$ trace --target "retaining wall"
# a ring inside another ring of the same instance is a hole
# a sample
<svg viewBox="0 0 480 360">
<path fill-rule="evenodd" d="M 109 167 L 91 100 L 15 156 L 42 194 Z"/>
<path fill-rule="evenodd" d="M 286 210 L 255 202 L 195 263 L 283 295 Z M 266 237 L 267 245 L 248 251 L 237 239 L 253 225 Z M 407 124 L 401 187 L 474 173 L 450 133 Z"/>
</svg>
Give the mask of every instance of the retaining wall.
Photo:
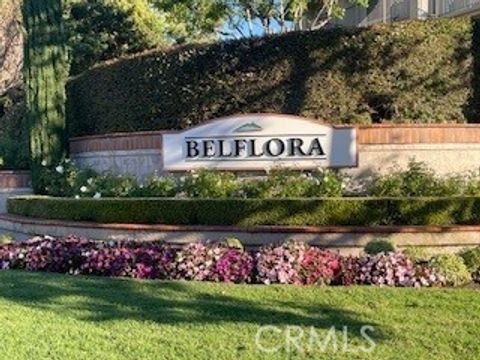
<svg viewBox="0 0 480 360">
<path fill-rule="evenodd" d="M 0 171 L 0 213 L 4 213 L 6 210 L 6 201 L 8 197 L 18 195 L 22 195 L 31 194 L 32 190 L 30 186 L 30 173 L 27 171 Z"/>
<path fill-rule="evenodd" d="M 312 227 L 260 226 L 245 228 L 230 226 L 181 226 L 159 225 L 123 224 L 107 224 L 39 219 L 20 216 L 3 214 L 0 218 L 0 227 L 11 233 L 25 237 L 33 235 L 49 235 L 57 237 L 65 237 L 73 234 L 95 240 L 110 240 L 163 241 L 173 244 L 178 245 L 199 241 L 217 241 L 232 237 L 240 239 L 245 246 L 253 247 L 292 240 L 303 241 L 323 247 L 339 250 L 342 254 L 359 254 L 369 241 L 380 238 L 387 239 L 400 248 L 411 246 L 420 246 L 434 253 L 457 252 L 465 248 L 480 245 L 480 226 L 395 226 L 361 227 L 340 226 L 324 227 Z"/>
</svg>

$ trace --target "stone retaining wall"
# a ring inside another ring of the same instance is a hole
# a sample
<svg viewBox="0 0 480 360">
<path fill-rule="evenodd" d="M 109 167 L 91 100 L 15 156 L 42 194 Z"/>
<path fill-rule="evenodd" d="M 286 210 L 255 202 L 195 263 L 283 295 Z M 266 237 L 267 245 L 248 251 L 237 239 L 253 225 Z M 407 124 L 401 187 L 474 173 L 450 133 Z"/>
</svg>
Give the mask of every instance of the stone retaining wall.
<svg viewBox="0 0 480 360">
<path fill-rule="evenodd" d="M 358 254 L 369 241 L 380 238 L 390 240 L 400 248 L 411 246 L 421 246 L 435 253 L 448 252 L 457 252 L 465 248 L 480 245 L 480 226 L 401 226 L 355 227 L 342 226 L 328 227 L 306 227 L 262 226 L 243 228 L 231 226 L 181 226 L 159 225 L 121 224 L 107 224 L 39 219 L 13 215 L 0 215 L 0 227 L 11 233 L 27 236 L 44 234 L 59 237 L 75 235 L 95 240 L 114 240 L 161 241 L 179 245 L 197 241 L 216 241 L 223 240 L 228 237 L 235 237 L 241 240 L 244 245 L 253 247 L 292 240 L 305 241 L 322 247 L 336 249 L 345 254 Z"/>
</svg>

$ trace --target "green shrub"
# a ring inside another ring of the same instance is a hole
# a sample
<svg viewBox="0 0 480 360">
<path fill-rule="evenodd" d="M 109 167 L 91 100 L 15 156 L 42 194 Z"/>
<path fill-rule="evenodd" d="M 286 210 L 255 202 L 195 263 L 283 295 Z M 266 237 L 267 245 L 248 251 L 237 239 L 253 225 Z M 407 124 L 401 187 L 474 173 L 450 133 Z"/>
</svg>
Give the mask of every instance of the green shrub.
<svg viewBox="0 0 480 360">
<path fill-rule="evenodd" d="M 480 182 L 480 176 L 473 173 L 466 176 L 457 175 L 447 176 L 439 176 L 435 174 L 433 170 L 427 167 L 425 163 L 411 160 L 406 170 L 398 170 L 377 178 L 373 182 L 368 191 L 371 196 L 388 197 L 431 196 L 478 195 L 479 193 L 477 187 Z"/>
<path fill-rule="evenodd" d="M 63 197 L 164 197 L 209 198 L 296 198 L 323 197 L 335 197 L 342 196 L 343 180 L 336 172 L 329 170 L 317 171 L 309 173 L 302 173 L 275 169 L 265 178 L 261 177 L 250 179 L 239 178 L 236 174 L 228 172 L 221 172 L 203 169 L 190 172 L 183 176 L 153 176 L 144 183 L 138 183 L 133 177 L 110 174 L 98 174 L 91 170 L 82 170 L 76 167 L 69 159 L 62 161 L 58 164 L 49 164 L 44 161 L 41 182 L 41 194 Z"/>
<path fill-rule="evenodd" d="M 465 177 L 465 194 L 475 196 L 480 195 L 480 170 L 472 172 Z"/>
<path fill-rule="evenodd" d="M 146 184 L 140 184 L 133 189 L 130 195 L 132 197 L 175 197 L 179 192 L 179 186 L 178 181 L 175 177 L 171 176 L 154 176 L 147 180 Z M 102 191 L 99 189 L 100 193 Z"/>
<path fill-rule="evenodd" d="M 460 253 L 460 255 L 462 258 L 465 264 L 470 272 L 473 273 L 480 271 L 480 247 L 475 247 L 477 248 L 468 249 Z"/>
<path fill-rule="evenodd" d="M 328 169 L 302 173 L 283 169 L 273 169 L 266 177 L 242 178 L 233 173 L 203 169 L 188 173 L 183 176 L 153 176 L 144 183 L 138 183 L 133 177 L 110 174 L 98 174 L 91 170 L 82 170 L 74 166 L 67 158 L 58 164 L 44 164 L 42 177 L 40 194 L 64 197 L 72 196 L 83 197 L 166 197 L 201 198 L 259 198 L 263 199 L 282 198 L 310 198 L 352 196 L 358 196 L 362 190 L 345 190 L 347 180 L 334 171 Z M 407 170 L 383 176 L 377 179 L 368 190 L 367 195 L 375 197 L 407 197 L 430 196 L 435 197 L 458 196 L 476 196 L 480 194 L 472 190 L 480 183 L 480 173 L 466 177 L 454 176 L 441 177 L 436 175 L 422 163 L 411 162 Z M 360 185 L 350 181 L 350 187 Z M 450 179 L 458 179 L 453 186 Z M 440 213 L 431 216 L 442 216 Z"/>
<path fill-rule="evenodd" d="M 181 195 L 191 198 L 226 198 L 233 197 L 238 190 L 240 185 L 235 175 L 229 172 L 218 172 L 206 170 L 201 170 L 199 171 L 190 173 L 182 179 L 181 189 L 184 194 Z"/>
<path fill-rule="evenodd" d="M 369 254 L 370 255 L 375 255 L 381 253 L 383 253 L 394 252 L 396 249 L 394 244 L 387 240 L 377 239 L 376 239 L 367 243 L 365 247 L 364 248 L 365 253 Z"/>
<path fill-rule="evenodd" d="M 241 187 L 242 196 L 249 198 L 297 198 L 320 197 L 337 197 L 342 196 L 344 186 L 343 179 L 339 174 L 331 170 L 316 171 L 307 173 L 301 173 L 289 170 L 281 169 L 272 169 L 269 173 L 266 179 L 261 181 L 256 180 L 250 181 L 246 180 Z"/>
<path fill-rule="evenodd" d="M 96 67 L 71 80 L 68 85 L 68 117 L 71 134 L 75 136 L 99 134 L 122 131 L 173 129 L 186 128 L 224 115 L 261 112 L 286 113 L 321 119 L 334 123 L 356 122 L 365 123 L 388 121 L 397 122 L 466 122 L 464 110 L 469 101 L 472 67 L 470 19 L 457 18 L 407 22 L 361 29 L 335 29 L 310 32 L 297 32 L 257 39 L 246 39 L 209 45 L 180 47 L 167 51 L 154 51 L 123 59 Z M 478 107 L 472 107 L 469 119 L 478 120 Z"/>
<path fill-rule="evenodd" d="M 9 234 L 0 234 L 0 245 L 11 244 L 9 243 L 14 243 L 15 240 L 13 236 Z"/>
<path fill-rule="evenodd" d="M 433 268 L 443 275 L 445 276 L 448 285 L 453 286 L 461 286 L 471 282 L 472 278 L 470 273 L 467 267 L 463 261 L 462 257 L 454 254 L 447 254 L 445 255 L 439 255 L 432 258 L 430 262 Z"/>
<path fill-rule="evenodd" d="M 404 249 L 403 248 L 403 253 L 409 257 L 412 260 L 418 263 L 421 262 L 427 262 L 432 258 L 432 254 L 426 249 L 424 247 L 416 246 L 409 246 Z"/>
<path fill-rule="evenodd" d="M 68 159 L 60 161 L 59 163 L 50 163 L 46 160 L 42 160 L 40 164 L 43 168 L 37 181 L 38 193 L 43 194 L 54 194 L 58 196 L 72 197 L 76 195 L 75 193 L 79 182 L 82 177 L 82 172 L 75 166 L 71 160 Z"/>
<path fill-rule="evenodd" d="M 75 199 L 71 198 L 20 197 L 8 199 L 8 213 L 41 218 L 45 218 L 113 223 L 117 222 L 134 223 L 186 224 L 197 225 L 227 225 L 250 226 L 258 225 L 325 226 L 335 225 L 356 226 L 401 225 L 427 225 L 480 224 L 480 198 L 474 197 L 434 198 L 336 198 L 310 199 L 180 199 L 158 198 L 103 198 L 98 200 L 89 198 Z"/>
</svg>

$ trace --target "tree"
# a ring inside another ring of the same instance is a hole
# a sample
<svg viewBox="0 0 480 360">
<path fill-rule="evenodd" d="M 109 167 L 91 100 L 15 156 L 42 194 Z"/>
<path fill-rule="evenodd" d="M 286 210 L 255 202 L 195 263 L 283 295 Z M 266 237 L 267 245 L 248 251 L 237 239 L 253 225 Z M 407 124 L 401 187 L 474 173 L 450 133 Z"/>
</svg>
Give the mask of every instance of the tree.
<svg viewBox="0 0 480 360">
<path fill-rule="evenodd" d="M 164 15 L 167 21 L 167 28 L 168 34 L 173 42 L 178 43 L 209 40 L 218 36 L 218 31 L 226 19 L 229 11 L 227 0 L 148 0 L 159 13 Z"/>
<path fill-rule="evenodd" d="M 21 87 L 21 72 L 23 61 L 23 41 L 20 11 L 20 4 L 19 0 L 0 0 L 0 89 L 0 117 L 2 114 L 2 96 L 11 90 Z"/>
<path fill-rule="evenodd" d="M 217 36 L 217 29 L 226 20 L 227 9 L 225 0 L 67 0 L 66 14 L 72 65 L 71 74 L 78 74 L 98 62 L 149 49 L 187 42 L 209 40 Z"/>
<path fill-rule="evenodd" d="M 67 0 L 65 15 L 68 32 L 68 44 L 70 49 L 71 69 L 71 74 L 78 74 L 99 62 L 119 57 L 125 55 L 164 45 L 167 43 L 166 36 L 166 19 L 159 14 L 150 7 L 147 0 Z"/>
<path fill-rule="evenodd" d="M 68 74 L 68 64 L 65 33 L 63 23 L 63 15 L 62 0 L 24 0 L 22 6 L 23 20 L 26 33 L 24 55 L 24 76 L 27 108 L 26 113 L 30 131 L 30 145 L 33 188 L 38 192 L 44 186 L 41 184 L 42 162 L 56 163 L 62 159 L 66 147 L 65 124 L 65 85 Z"/>
<path fill-rule="evenodd" d="M 342 18 L 345 13 L 345 6 L 352 5 L 367 7 L 369 0 L 230 0 L 228 5 L 230 10 L 229 15 L 229 24 L 234 36 L 241 37 L 260 35 L 297 30 L 315 30 L 323 27 L 333 20 Z"/>
</svg>

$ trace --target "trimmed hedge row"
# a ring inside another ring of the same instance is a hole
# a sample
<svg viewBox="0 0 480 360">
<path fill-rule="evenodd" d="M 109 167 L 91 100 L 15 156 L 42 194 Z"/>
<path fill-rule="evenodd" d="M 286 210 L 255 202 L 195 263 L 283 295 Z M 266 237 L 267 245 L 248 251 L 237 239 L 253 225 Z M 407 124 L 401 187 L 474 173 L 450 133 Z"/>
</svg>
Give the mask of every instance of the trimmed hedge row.
<svg viewBox="0 0 480 360">
<path fill-rule="evenodd" d="M 76 136 L 120 132 L 185 128 L 217 117 L 239 113 L 266 112 L 293 114 L 320 119 L 334 123 L 366 123 L 386 121 L 411 122 L 479 121 L 478 107 L 468 105 L 476 103 L 471 89 L 472 73 L 472 26 L 469 18 L 456 18 L 409 22 L 358 29 L 338 29 L 290 33 L 279 36 L 176 48 L 167 52 L 153 51 L 101 65 L 71 79 L 68 85 L 68 119 L 71 135 Z"/>
<path fill-rule="evenodd" d="M 480 197 L 418 198 L 335 198 L 313 199 L 169 199 L 162 198 L 124 199 L 83 199 L 36 197 L 28 196 L 24 197 L 9 198 L 7 207 L 10 214 L 41 218 L 106 223 L 130 223 L 188 225 L 230 225 L 243 226 L 266 225 L 289 225 L 293 226 L 312 225 L 320 226 L 337 225 L 365 226 L 386 225 L 447 225 L 460 224 L 469 225 L 480 224 Z"/>
</svg>

